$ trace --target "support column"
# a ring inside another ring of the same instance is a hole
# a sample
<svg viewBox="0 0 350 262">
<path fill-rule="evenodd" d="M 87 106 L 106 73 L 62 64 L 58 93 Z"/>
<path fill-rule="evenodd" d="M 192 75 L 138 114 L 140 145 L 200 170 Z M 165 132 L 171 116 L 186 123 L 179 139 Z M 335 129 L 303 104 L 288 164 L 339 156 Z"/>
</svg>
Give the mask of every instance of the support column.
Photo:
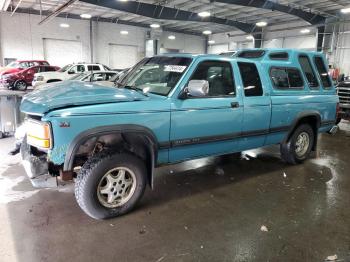
<svg viewBox="0 0 350 262">
<path fill-rule="evenodd" d="M 262 48 L 263 34 L 261 33 L 257 34 L 255 34 L 254 37 L 254 48 Z"/>
<path fill-rule="evenodd" d="M 316 50 L 319 52 L 322 52 L 323 51 L 324 41 L 325 26 L 321 26 L 317 28 L 317 46 Z"/>
<path fill-rule="evenodd" d="M 94 52 L 93 37 L 93 22 L 91 18 L 90 21 L 90 63 L 94 63 Z"/>
</svg>

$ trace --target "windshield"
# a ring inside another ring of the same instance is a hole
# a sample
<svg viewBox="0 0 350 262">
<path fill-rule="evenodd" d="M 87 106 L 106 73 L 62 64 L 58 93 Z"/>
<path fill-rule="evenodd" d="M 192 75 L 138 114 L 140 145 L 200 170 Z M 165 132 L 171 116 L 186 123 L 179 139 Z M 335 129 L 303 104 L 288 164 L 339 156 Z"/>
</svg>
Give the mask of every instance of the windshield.
<svg viewBox="0 0 350 262">
<path fill-rule="evenodd" d="M 19 62 L 15 61 L 13 62 L 12 62 L 5 67 L 10 68 L 23 68 L 23 69 L 27 68 L 34 65 L 31 62 L 31 64 L 27 62 Z"/>
<path fill-rule="evenodd" d="M 60 72 L 64 72 L 68 70 L 68 69 L 73 65 L 69 64 L 65 66 L 59 70 L 57 71 Z"/>
<path fill-rule="evenodd" d="M 180 79 L 190 64 L 192 60 L 191 58 L 179 57 L 153 57 L 151 58 L 145 58 L 131 69 L 125 76 L 121 77 L 120 83 L 119 81 L 117 86 L 124 87 L 130 87 L 144 91 L 161 95 L 166 95 L 173 89 Z"/>
<path fill-rule="evenodd" d="M 85 73 L 80 73 L 76 75 L 75 75 L 68 79 L 69 80 L 79 80 L 79 81 L 83 80 L 83 79 L 91 74 L 90 72 L 83 72 Z"/>
</svg>

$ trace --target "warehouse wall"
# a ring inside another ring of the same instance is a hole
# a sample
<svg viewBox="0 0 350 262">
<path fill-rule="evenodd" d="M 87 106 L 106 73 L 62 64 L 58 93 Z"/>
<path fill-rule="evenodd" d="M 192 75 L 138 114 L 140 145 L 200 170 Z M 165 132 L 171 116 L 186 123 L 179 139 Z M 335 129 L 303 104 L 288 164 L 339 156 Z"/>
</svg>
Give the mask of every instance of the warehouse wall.
<svg viewBox="0 0 350 262">
<path fill-rule="evenodd" d="M 294 23 L 289 23 L 288 25 L 284 25 L 270 26 L 264 29 L 266 32 L 263 37 L 263 47 L 270 48 L 295 48 L 307 50 L 316 50 L 316 30 L 311 28 L 311 32 L 305 35 L 300 35 L 300 26 L 305 26 L 305 22 L 296 22 Z M 215 41 L 215 44 L 209 46 L 208 53 L 216 53 L 233 50 L 241 48 L 250 48 L 254 47 L 254 41 L 246 39 L 247 34 L 245 34 L 240 31 L 230 31 L 232 32 L 225 33 L 215 34 L 210 37 L 210 39 Z M 292 28 L 297 28 L 293 30 L 289 30 Z M 288 28 L 288 30 L 284 29 Z"/>
<path fill-rule="evenodd" d="M 40 16 L 36 15 L 22 14 L 16 14 L 12 17 L 7 13 L 0 13 L 0 65 L 3 65 L 3 58 L 32 59 L 44 59 L 44 39 L 72 40 L 81 42 L 82 48 L 82 62 L 90 62 L 90 22 L 86 20 L 55 18 L 50 21 L 39 26 Z M 139 59 L 143 57 L 145 53 L 145 45 L 147 28 L 136 27 L 109 23 L 93 22 L 94 61 L 109 65 L 109 45 L 129 45 L 137 47 Z M 178 49 L 182 52 L 204 53 L 206 44 L 204 37 L 195 36 L 180 34 L 175 34 L 177 39 L 173 40 L 166 39 L 169 33 L 163 32 L 159 42 L 160 47 L 171 49 Z M 58 25 L 65 22 L 71 25 L 69 28 L 62 28 Z M 129 35 L 121 35 L 119 30 L 125 30 L 129 31 Z"/>
</svg>

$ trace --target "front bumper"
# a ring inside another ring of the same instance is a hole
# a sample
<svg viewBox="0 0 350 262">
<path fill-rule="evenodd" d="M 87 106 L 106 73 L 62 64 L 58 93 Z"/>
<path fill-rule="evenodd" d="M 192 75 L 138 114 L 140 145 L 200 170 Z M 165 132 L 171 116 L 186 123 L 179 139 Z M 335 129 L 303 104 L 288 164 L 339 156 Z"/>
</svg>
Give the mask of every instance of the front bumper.
<svg viewBox="0 0 350 262">
<path fill-rule="evenodd" d="M 46 155 L 42 155 L 38 156 L 34 155 L 31 151 L 31 147 L 26 143 L 26 139 L 24 139 L 21 146 L 21 150 L 22 164 L 33 186 L 37 188 L 48 188 L 57 187 L 58 183 L 57 182 L 57 178 L 50 175 L 49 172 L 49 165 L 47 160 Z"/>
<path fill-rule="evenodd" d="M 2 79 L 0 79 L 0 86 L 3 87 L 7 88 L 11 87 L 12 83 L 11 84 L 8 80 Z"/>
</svg>

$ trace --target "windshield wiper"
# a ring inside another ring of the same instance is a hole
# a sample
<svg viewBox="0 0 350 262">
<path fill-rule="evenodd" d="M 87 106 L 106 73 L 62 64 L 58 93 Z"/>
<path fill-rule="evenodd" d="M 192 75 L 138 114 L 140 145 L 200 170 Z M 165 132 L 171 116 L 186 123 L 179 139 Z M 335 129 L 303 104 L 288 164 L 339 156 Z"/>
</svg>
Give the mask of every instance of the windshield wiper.
<svg viewBox="0 0 350 262">
<path fill-rule="evenodd" d="M 134 90 L 144 95 L 144 96 L 148 97 L 147 93 L 143 92 L 144 91 L 140 89 L 135 86 L 129 85 L 124 85 L 121 87 L 128 89 Z"/>
</svg>

